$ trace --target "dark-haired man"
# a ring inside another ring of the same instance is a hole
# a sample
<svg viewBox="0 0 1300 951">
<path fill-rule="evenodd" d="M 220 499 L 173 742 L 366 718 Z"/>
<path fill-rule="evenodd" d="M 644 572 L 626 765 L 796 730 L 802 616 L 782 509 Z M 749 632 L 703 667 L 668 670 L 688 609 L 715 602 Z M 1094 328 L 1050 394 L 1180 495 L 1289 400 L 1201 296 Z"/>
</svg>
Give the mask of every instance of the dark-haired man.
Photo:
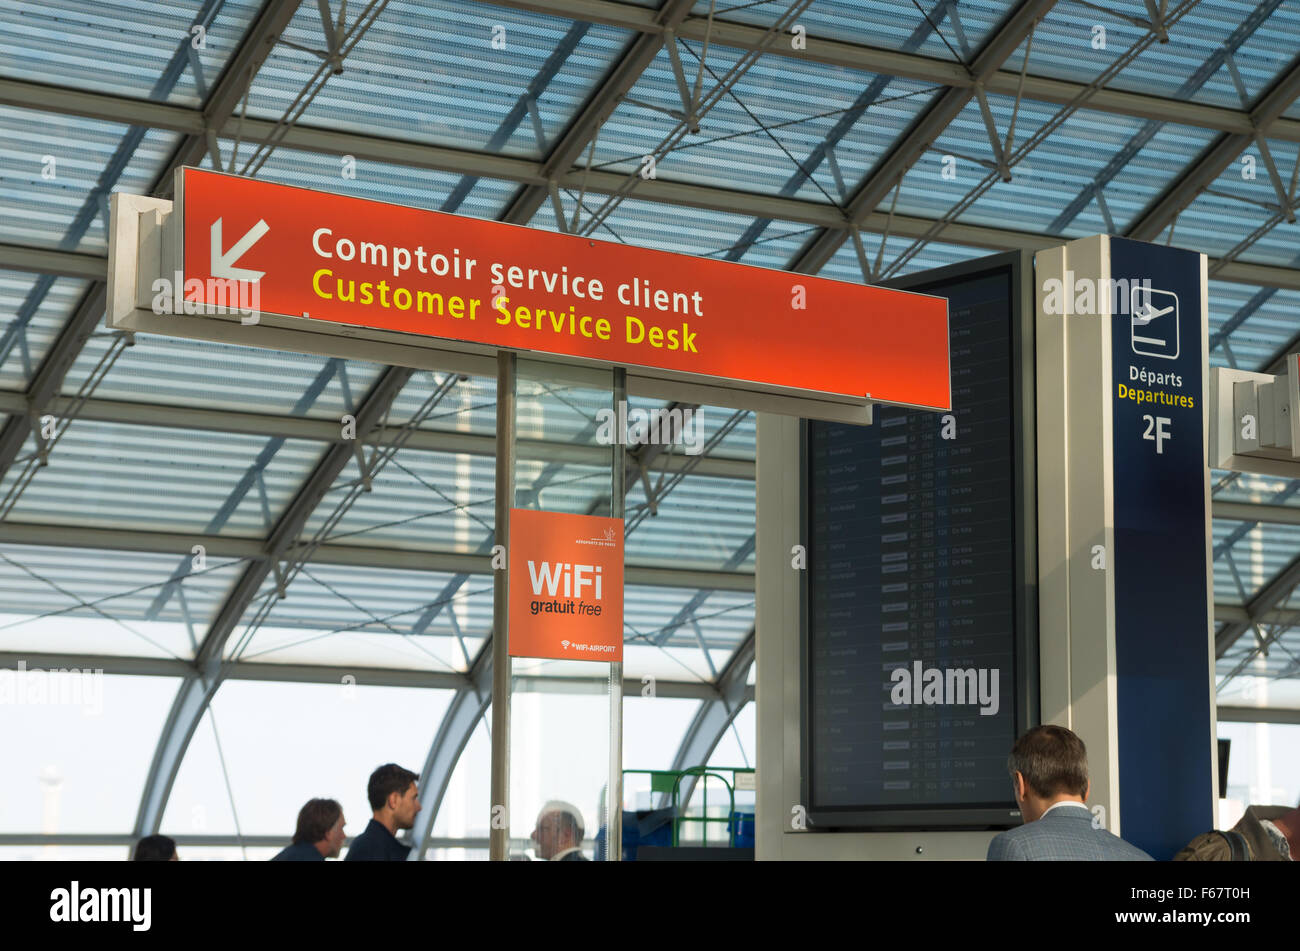
<svg viewBox="0 0 1300 951">
<path fill-rule="evenodd" d="M 1025 825 L 1000 833 L 991 841 L 987 855 L 988 861 L 1081 860 L 1152 860 L 1150 855 L 1103 829 L 1094 827 L 1092 813 L 1085 804 L 1090 790 L 1086 749 L 1082 740 L 1068 728 L 1052 725 L 1041 725 L 1028 731 L 1014 745 L 1007 764 Z"/>
<path fill-rule="evenodd" d="M 345 839 L 344 831 L 345 821 L 341 805 L 333 799 L 311 799 L 300 810 L 292 844 L 273 857 L 270 861 L 323 861 L 328 858 L 337 858 Z"/>
<path fill-rule="evenodd" d="M 170 837 L 162 835 L 151 835 L 140 839 L 136 846 L 132 857 L 132 861 L 178 861 L 175 841 Z"/>
<path fill-rule="evenodd" d="M 412 828 L 420 807 L 417 785 L 418 775 L 392 763 L 378 767 L 370 776 L 367 792 L 373 816 L 363 833 L 354 840 L 348 850 L 345 861 L 405 861 L 411 848 L 399 842 L 396 837 L 397 831 Z"/>
</svg>

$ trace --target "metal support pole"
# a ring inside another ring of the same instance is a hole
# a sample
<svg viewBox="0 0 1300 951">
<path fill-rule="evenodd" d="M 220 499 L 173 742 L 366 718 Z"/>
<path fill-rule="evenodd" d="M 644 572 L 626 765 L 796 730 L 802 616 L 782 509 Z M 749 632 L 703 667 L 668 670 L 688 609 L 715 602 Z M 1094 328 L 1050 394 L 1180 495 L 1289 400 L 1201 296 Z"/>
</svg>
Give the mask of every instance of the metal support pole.
<svg viewBox="0 0 1300 951">
<path fill-rule="evenodd" d="M 622 823 L 623 789 L 622 766 L 623 686 L 623 662 L 610 663 L 609 696 L 610 710 L 609 733 L 609 781 L 607 787 L 606 861 L 620 861 L 622 850 Z M 611 517 L 622 519 L 625 511 L 626 471 L 625 445 L 622 437 L 613 440 L 612 453 Z M 620 419 L 619 406 L 625 404 L 627 397 L 626 370 L 617 366 L 613 372 L 613 396 L 615 417 Z"/>
<path fill-rule="evenodd" d="M 491 808 L 489 835 L 489 858 L 493 861 L 508 860 L 510 826 L 509 811 L 509 764 L 511 665 L 508 649 L 508 618 L 509 572 L 503 569 L 494 572 L 492 667 Z M 496 466 L 495 491 L 495 541 L 508 552 L 510 511 L 514 504 L 515 476 L 516 396 L 516 356 L 513 352 L 499 351 L 497 358 Z"/>
</svg>

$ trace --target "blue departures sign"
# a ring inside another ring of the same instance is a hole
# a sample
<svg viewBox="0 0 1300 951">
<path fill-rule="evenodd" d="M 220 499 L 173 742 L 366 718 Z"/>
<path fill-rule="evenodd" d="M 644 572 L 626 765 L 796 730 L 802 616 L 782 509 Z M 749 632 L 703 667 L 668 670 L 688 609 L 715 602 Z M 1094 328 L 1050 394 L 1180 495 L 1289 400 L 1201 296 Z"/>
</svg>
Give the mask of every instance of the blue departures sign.
<svg viewBox="0 0 1300 951">
<path fill-rule="evenodd" d="M 1206 470 L 1203 440 L 1203 386 L 1202 289 L 1200 256 L 1194 252 L 1111 237 L 1111 278 L 1115 286 L 1112 343 L 1114 574 L 1120 804 L 1123 838 L 1165 861 L 1193 837 L 1213 827 L 1210 704 L 1211 649 L 1208 614 Z"/>
</svg>

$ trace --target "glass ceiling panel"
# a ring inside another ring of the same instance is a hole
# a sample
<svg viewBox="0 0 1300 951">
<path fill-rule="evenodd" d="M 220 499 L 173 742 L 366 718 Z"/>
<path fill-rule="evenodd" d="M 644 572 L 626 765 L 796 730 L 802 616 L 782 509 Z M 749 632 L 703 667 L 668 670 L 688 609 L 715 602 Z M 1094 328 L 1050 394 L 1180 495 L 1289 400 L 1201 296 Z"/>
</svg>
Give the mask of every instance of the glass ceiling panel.
<svg viewBox="0 0 1300 951">
<path fill-rule="evenodd" d="M 1212 495 L 1215 501 L 1227 501 L 1300 507 L 1300 492 L 1297 485 L 1300 480 L 1253 473 L 1237 473 L 1234 479 Z M 1212 484 L 1216 484 L 1228 474 L 1220 470 L 1214 470 L 1212 474 Z"/>
<path fill-rule="evenodd" d="M 990 250 L 931 241 L 926 245 L 899 270 L 899 275 L 952 264 L 970 261 L 997 253 Z M 858 283 L 864 283 L 862 271 L 855 245 L 851 240 L 845 240 L 835 254 L 819 272 L 819 276 Z M 886 243 L 882 263 L 887 270 L 913 243 L 913 239 L 891 235 Z M 863 232 L 861 236 L 868 262 L 874 266 L 880 247 L 880 236 Z"/>
<path fill-rule="evenodd" d="M 14 521 L 265 537 L 323 453 L 320 443 L 221 433 L 78 420 L 71 424 L 51 455 L 49 465 L 39 471 L 12 511 Z M 22 467 L 14 466 L 0 484 L 0 497 L 7 492 Z M 34 451 L 29 436 L 23 454 Z"/>
<path fill-rule="evenodd" d="M 750 68 L 702 119 L 699 133 L 686 133 L 672 150 L 657 162 L 656 177 L 763 193 L 774 193 L 802 168 L 814 177 L 784 193 L 827 204 L 839 199 L 839 191 L 832 170 L 818 149 L 843 118 L 853 123 L 838 141 L 834 152 L 845 182 L 851 188 L 934 96 L 934 85 L 899 79 L 888 82 L 869 73 L 769 55 Z M 682 103 L 669 53 L 664 47 L 599 132 L 592 169 L 639 174 L 643 156 L 653 153 L 678 121 L 665 111 L 681 111 Z M 744 51 L 710 44 L 701 90 L 706 95 L 743 55 Z M 702 45 L 685 40 L 680 51 L 683 67 L 692 85 Z"/>
<path fill-rule="evenodd" d="M 1300 526 L 1269 524 L 1256 524 L 1214 561 L 1214 598 L 1217 603 L 1240 604 L 1245 602 L 1232 574 L 1232 564 L 1235 566 L 1248 597 L 1257 591 L 1289 564 L 1300 550 Z M 1213 544 L 1217 556 L 1227 540 L 1250 524 L 1216 517 L 1213 521 Z M 1231 565 L 1228 557 L 1231 552 Z"/>
<path fill-rule="evenodd" d="M 341 520 L 333 528 L 328 539 L 331 544 L 376 546 L 469 553 L 477 551 L 492 533 L 495 466 L 493 457 L 403 449 L 374 477 L 372 491 L 359 494 Z M 305 535 L 312 538 L 347 494 L 347 487 L 360 477 L 354 457 L 306 523 Z"/>
<path fill-rule="evenodd" d="M 29 246 L 59 248 L 99 254 L 107 253 L 106 231 L 107 195 L 113 191 L 146 194 L 180 140 L 176 134 L 161 130 L 135 131 L 124 125 L 59 114 L 0 106 L 0 166 L 7 170 L 0 178 L 0 206 L 8 211 L 0 220 L 0 241 Z"/>
<path fill-rule="evenodd" d="M 1202 0 L 1169 31 L 1169 43 L 1153 43 L 1109 85 L 1113 88 L 1240 109 L 1242 104 L 1230 74 L 1215 55 L 1258 7 L 1262 19 L 1252 32 L 1247 26 L 1234 58 L 1250 100 L 1254 100 L 1295 56 L 1294 38 L 1300 28 L 1300 14 L 1283 0 Z M 1088 82 L 1107 69 L 1144 36 L 1145 29 L 1112 13 L 1077 3 L 1057 3 L 1040 22 L 1034 35 L 1029 70 L 1034 75 Z M 1141 3 L 1111 7 L 1145 20 L 1145 11 Z M 1023 46 L 1002 68 L 1018 71 L 1023 61 Z M 1105 26 L 1105 48 L 1093 46 L 1101 41 L 1094 27 Z"/>
<path fill-rule="evenodd" d="M 625 595 L 625 643 L 629 646 L 699 649 L 701 636 L 707 649 L 724 651 L 727 656 L 747 636 L 754 623 L 754 597 L 752 592 L 716 591 L 627 585 Z M 701 630 L 697 636 L 694 623 L 699 624 Z"/>
<path fill-rule="evenodd" d="M 169 677 L 106 675 L 94 672 L 57 674 L 33 668 L 23 671 L 0 670 L 0 682 L 24 691 L 23 701 L 0 703 L 0 735 L 4 736 L 5 780 L 0 799 L 0 831 L 11 833 L 131 833 L 147 771 L 179 682 Z"/>
<path fill-rule="evenodd" d="M 757 419 L 754 413 L 733 408 L 702 405 L 696 410 L 694 418 L 699 420 L 686 428 L 683 437 L 672 451 L 675 455 L 674 472 L 678 463 L 691 458 L 684 450 L 697 444 L 703 447 L 739 413 L 740 417 L 715 447 L 707 453 L 708 457 L 753 460 L 755 456 Z M 640 409 L 650 412 L 665 409 L 668 405 L 663 399 L 635 396 L 628 398 L 629 411 Z M 698 425 L 698 432 L 691 430 Z M 656 473 L 652 482 L 659 478 Z"/>
<path fill-rule="evenodd" d="M 806 26 L 809 45 L 823 38 L 894 50 L 907 49 L 950 61 L 954 58 L 944 41 L 961 52 L 961 40 L 950 19 L 942 18 L 944 5 L 933 0 L 920 0 L 925 15 L 913 6 L 857 0 L 819 0 L 799 16 L 799 24 Z M 965 0 L 958 6 L 961 26 L 972 50 L 976 52 L 1013 5 L 1007 0 Z M 737 0 L 721 0 L 714 5 L 715 18 L 767 28 L 790 6 L 789 2 L 753 4 Z M 919 47 L 909 39 L 918 26 L 926 23 L 926 16 L 940 27 L 942 38 L 927 30 Z M 710 0 L 698 0 L 692 12 L 695 16 L 708 17 Z"/>
<path fill-rule="evenodd" d="M 101 0 L 90 5 L 82 0 L 44 0 L 39 4 L 10 0 L 0 0 L 0 76 L 190 105 L 198 105 L 231 56 L 262 4 L 256 0 L 205 0 L 201 2 L 146 2 L 142 0 Z M 196 24 L 204 27 L 202 33 L 193 31 Z"/>
<path fill-rule="evenodd" d="M 179 770 L 160 828 L 165 835 L 232 834 L 237 830 L 250 835 L 282 835 L 287 846 L 293 835 L 298 810 L 311 797 L 332 797 L 342 804 L 348 836 L 360 835 L 370 818 L 365 789 L 369 775 L 381 763 L 394 762 L 419 773 L 430 743 L 450 699 L 452 691 L 339 684 L 331 685 L 226 681 L 213 699 L 212 714 L 199 723 Z M 214 718 L 220 747 L 214 740 Z"/>
<path fill-rule="evenodd" d="M 807 242 L 815 237 L 821 229 L 817 226 L 779 220 L 755 219 L 729 251 L 708 255 L 717 259 L 731 260 L 736 259 L 745 264 L 779 270 L 785 270 L 788 264 Z"/>
<path fill-rule="evenodd" d="M 464 673 L 477 655 L 491 629 L 493 581 L 489 576 L 453 576 L 447 573 L 403 571 L 309 564 L 293 582 L 285 599 L 277 601 L 261 626 L 251 633 L 245 624 L 227 644 L 226 657 L 264 664 L 320 664 L 355 670 L 369 667 Z M 252 608 L 244 616 L 250 622 L 266 598 L 276 596 L 273 577 L 263 585 Z"/>
<path fill-rule="evenodd" d="M 483 178 L 468 180 L 459 174 L 409 166 L 394 165 L 365 158 L 354 158 L 355 164 L 346 162 L 347 156 L 308 152 L 280 147 L 275 149 L 257 171 L 256 178 L 278 183 L 400 205 L 441 210 L 450 195 L 466 180 L 470 189 L 453 210 L 462 215 L 486 218 L 499 218 L 518 187 L 517 183 Z M 235 170 L 242 170 L 253 156 L 256 146 L 241 143 L 236 159 Z M 234 140 L 222 139 L 222 158 L 228 169 Z M 212 169 L 211 154 L 206 152 L 201 167 Z"/>
<path fill-rule="evenodd" d="M 332 76 L 302 115 L 304 124 L 532 157 L 545 155 L 631 39 L 632 33 L 606 26 L 572 22 L 532 12 L 438 0 L 399 0 L 388 4 L 343 63 L 343 74 Z M 248 114 L 278 120 L 322 62 L 311 53 L 282 44 L 276 47 L 253 83 Z M 317 4 L 302 4 L 283 39 L 314 51 L 324 49 L 322 24 Z M 539 146 L 524 92 L 541 75 L 532 90 L 546 144 Z M 349 6 L 349 28 L 359 12 Z"/>
<path fill-rule="evenodd" d="M 430 417 L 421 424 L 422 429 L 462 432 L 484 435 L 494 435 L 496 430 L 496 378 L 474 376 L 459 381 L 437 406 Z M 416 373 L 394 401 L 390 419 L 399 424 L 412 418 L 436 385 L 435 374 L 421 371 Z"/>
<path fill-rule="evenodd" d="M 1215 671 L 1221 682 L 1217 696 L 1218 704 L 1300 709 L 1300 680 L 1295 679 L 1300 672 L 1300 630 L 1292 628 L 1281 633 L 1269 646 L 1267 655 L 1255 651 L 1256 640 L 1252 630 L 1243 634 L 1225 656 L 1216 660 Z M 1251 655 L 1247 665 L 1225 685 L 1221 678 L 1233 673 L 1241 661 Z M 1269 634 L 1269 626 L 1264 625 L 1265 634 Z"/>
<path fill-rule="evenodd" d="M 1262 372 L 1277 354 L 1290 345 L 1300 331 L 1296 316 L 1300 311 L 1300 291 L 1264 288 L 1212 280 L 1209 284 L 1210 312 L 1210 360 L 1213 365 L 1228 365 L 1227 355 L 1219 336 L 1231 324 L 1233 328 L 1226 338 L 1239 368 Z M 1300 265 L 1300 256 L 1293 263 Z"/>
<path fill-rule="evenodd" d="M 13 271 L 0 271 L 0 321 L 3 325 L 3 332 L 0 336 L 0 389 L 25 391 L 52 344 L 86 291 L 88 281 Z"/>
<path fill-rule="evenodd" d="M 540 458 L 526 459 L 521 452 L 516 465 L 516 506 L 554 511 L 587 514 L 600 499 L 605 500 L 604 511 L 608 513 L 611 473 L 609 465 L 556 464 Z"/>
<path fill-rule="evenodd" d="M 94 398 L 337 420 L 345 413 L 354 413 L 379 377 L 382 367 L 377 364 L 152 334 L 136 334 L 134 346 L 126 347 L 94 391 Z M 65 395 L 76 394 L 112 342 L 109 336 L 91 336 L 69 372 L 62 389 Z"/>
<path fill-rule="evenodd" d="M 519 440 L 541 440 L 595 447 L 599 427 L 598 413 L 602 410 L 609 410 L 612 404 L 611 392 L 541 376 L 550 368 L 539 362 L 530 360 L 526 370 L 519 372 L 516 384 L 516 429 Z"/>
<path fill-rule="evenodd" d="M 687 476 L 658 502 L 658 515 L 646 515 L 626 540 L 626 559 L 629 563 L 715 570 L 753 571 L 753 539 L 755 531 L 755 483 L 751 481 L 694 476 Z M 627 509 L 630 518 L 645 505 L 644 485 L 639 480 L 628 492 Z"/>
<path fill-rule="evenodd" d="M 1082 110 L 1074 114 L 1012 170 L 1012 182 L 998 182 L 961 216 L 961 221 L 1005 226 L 1013 222 L 1019 231 L 1053 231 L 1064 210 L 1091 185 L 1112 158 L 1148 125 L 1141 120 Z M 897 211 L 932 218 L 941 217 L 989 174 L 990 169 L 978 161 L 992 162 L 993 156 L 978 102 L 972 100 L 904 180 Z M 1209 131 L 1167 124 L 1156 131 L 1117 177 L 1107 185 L 1104 195 L 1117 229 L 1109 228 L 1096 201 L 1088 201 L 1074 218 L 1063 222 L 1067 236 L 1118 230 L 1140 213 L 1167 185 L 1170 177 L 1183 169 L 1215 137 Z M 1016 117 L 1016 137 L 1013 147 L 1017 147 L 1058 114 L 1058 106 L 1024 100 Z M 988 94 L 988 101 L 1000 136 L 1004 138 L 1016 106 L 1013 97 Z M 944 178 L 945 166 L 953 169 L 956 178 Z"/>
<path fill-rule="evenodd" d="M 1149 203 L 1163 193 L 1172 181 L 1176 180 L 1201 151 L 1214 140 L 1215 134 L 1206 130 L 1166 123 L 1159 127 L 1105 187 L 1104 195 L 1117 227 L 1122 230 L 1132 224 Z M 1079 234 L 1108 233 L 1104 218 L 1093 201 L 1090 209 L 1091 215 L 1089 226 L 1080 230 Z M 1142 123 L 1142 133 L 1154 127 Z M 1098 118 L 1098 113 L 1088 113 L 1089 119 Z"/>
<path fill-rule="evenodd" d="M 0 546 L 0 650 L 155 657 L 193 658 L 210 624 L 245 566 L 243 560 L 212 556 L 198 569 L 188 548 L 170 554 L 10 545 Z"/>
<path fill-rule="evenodd" d="M 1201 250 L 1213 256 L 1221 256 L 1249 237 L 1272 216 L 1277 205 L 1276 191 L 1259 148 L 1253 145 L 1219 175 L 1210 189 L 1203 192 L 1178 216 L 1176 241 L 1193 242 Z M 1282 223 L 1275 226 L 1238 255 L 1239 261 L 1286 266 L 1294 266 L 1300 246 L 1300 223 Z M 1288 189 L 1300 145 L 1272 140 L 1268 146 L 1283 180 L 1283 188 Z"/>
<path fill-rule="evenodd" d="M 591 237 L 596 239 L 698 256 L 722 256 L 736 244 L 752 220 L 751 216 L 658 203 L 627 198 L 614 207 Z M 555 232 L 558 228 L 552 203 L 548 201 L 539 208 L 529 223 L 529 227 Z M 602 207 L 607 196 L 588 191 L 584 197 L 583 210 L 578 226 L 580 232 Z M 560 194 L 566 222 L 571 223 L 578 192 L 561 188 Z"/>
</svg>

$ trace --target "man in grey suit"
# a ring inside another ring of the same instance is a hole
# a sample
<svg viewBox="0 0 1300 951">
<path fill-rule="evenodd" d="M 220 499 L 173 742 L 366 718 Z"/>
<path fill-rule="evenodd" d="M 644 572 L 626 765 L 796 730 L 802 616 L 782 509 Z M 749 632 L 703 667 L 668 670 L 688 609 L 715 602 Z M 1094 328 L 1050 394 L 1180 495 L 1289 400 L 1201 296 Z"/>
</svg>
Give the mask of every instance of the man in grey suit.
<svg viewBox="0 0 1300 951">
<path fill-rule="evenodd" d="M 1082 740 L 1068 728 L 1052 725 L 1041 725 L 1030 730 L 1017 741 L 1007 763 L 1025 825 L 1000 833 L 991 842 L 986 856 L 989 861 L 1073 860 L 1078 861 L 1113 860 L 1152 860 L 1151 856 L 1104 829 L 1094 827 L 1092 813 L 1085 804 L 1090 789 L 1086 749 Z"/>
</svg>

